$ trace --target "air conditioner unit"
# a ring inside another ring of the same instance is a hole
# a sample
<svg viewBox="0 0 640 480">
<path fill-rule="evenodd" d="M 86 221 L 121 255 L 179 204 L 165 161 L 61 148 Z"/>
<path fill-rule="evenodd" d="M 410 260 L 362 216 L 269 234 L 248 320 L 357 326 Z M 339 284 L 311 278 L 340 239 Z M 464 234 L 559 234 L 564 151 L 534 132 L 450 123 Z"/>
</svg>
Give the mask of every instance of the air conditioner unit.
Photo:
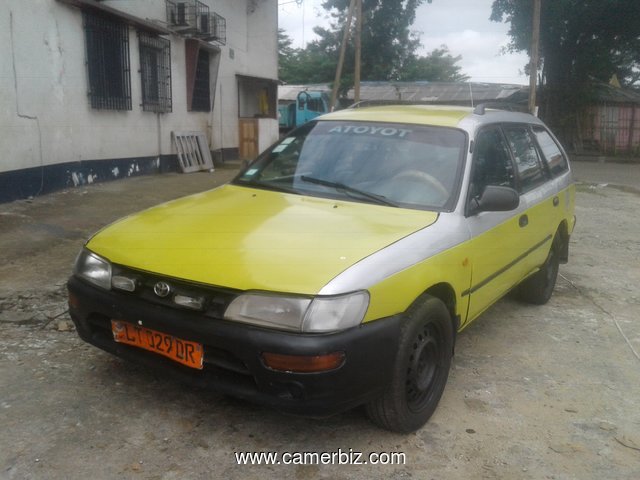
<svg viewBox="0 0 640 480">
<path fill-rule="evenodd" d="M 208 14 L 207 21 L 207 26 L 202 28 L 200 35 L 202 39 L 211 42 L 215 42 L 221 45 L 226 45 L 226 19 L 218 14 L 216 13 Z"/>
<path fill-rule="evenodd" d="M 182 34 L 193 35 L 203 35 L 209 32 L 210 25 L 209 24 L 209 7 L 205 4 L 197 0 L 186 0 L 182 1 L 174 0 L 165 0 L 166 6 L 167 22 L 168 26 L 177 32 Z"/>
</svg>

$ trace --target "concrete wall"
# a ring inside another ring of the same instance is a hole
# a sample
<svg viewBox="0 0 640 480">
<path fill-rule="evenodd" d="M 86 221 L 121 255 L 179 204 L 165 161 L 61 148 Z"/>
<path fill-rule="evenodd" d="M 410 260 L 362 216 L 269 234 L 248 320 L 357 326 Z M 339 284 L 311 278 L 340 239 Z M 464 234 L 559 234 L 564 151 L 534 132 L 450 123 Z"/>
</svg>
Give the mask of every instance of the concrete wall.
<svg viewBox="0 0 640 480">
<path fill-rule="evenodd" d="M 54 0 L 4 0 L 0 14 L 0 173 L 24 169 L 81 161 L 159 156 L 175 153 L 171 140 L 171 130 L 201 130 L 207 132 L 212 150 L 238 148 L 238 95 L 236 73 L 273 79 L 277 79 L 277 0 L 205 0 L 211 10 L 227 18 L 227 44 L 220 47 L 220 61 L 212 112 L 187 112 L 185 42 L 180 35 L 168 35 L 171 43 L 172 96 L 173 112 L 160 114 L 142 111 L 139 51 L 136 28 L 129 27 L 132 111 L 93 110 L 89 105 L 85 45 L 81 10 Z M 110 0 L 101 3 L 142 18 L 166 25 L 165 0 Z"/>
<path fill-rule="evenodd" d="M 221 59 L 216 96 L 216 107 L 211 119 L 213 138 L 222 138 L 222 148 L 238 147 L 239 140 L 237 122 L 232 125 L 228 122 L 230 114 L 238 118 L 239 98 L 237 74 L 272 79 L 278 79 L 277 63 L 277 1 L 265 0 L 256 0 L 256 9 L 252 12 L 250 0 L 243 1 L 212 1 L 212 10 L 227 18 L 227 41 L 225 46 L 221 48 Z M 275 127 L 268 132 L 261 132 L 269 137 L 267 145 L 277 140 L 277 119 L 274 119 Z M 237 23 L 230 22 L 231 17 L 238 19 Z"/>
</svg>

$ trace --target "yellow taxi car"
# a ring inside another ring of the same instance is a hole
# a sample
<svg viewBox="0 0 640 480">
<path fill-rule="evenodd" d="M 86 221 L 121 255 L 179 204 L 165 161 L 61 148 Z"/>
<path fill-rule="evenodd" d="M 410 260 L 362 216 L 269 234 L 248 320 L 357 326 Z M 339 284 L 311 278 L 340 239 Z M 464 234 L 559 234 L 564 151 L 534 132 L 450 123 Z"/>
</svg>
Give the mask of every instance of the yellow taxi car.
<svg viewBox="0 0 640 480">
<path fill-rule="evenodd" d="M 295 414 L 323 416 L 364 404 L 371 419 L 381 427 L 404 433 L 419 429 L 433 413 L 445 388 L 457 334 L 511 289 L 526 302 L 544 304 L 552 296 L 559 264 L 567 261 L 569 241 L 574 225 L 574 191 L 568 159 L 560 144 L 540 120 L 530 115 L 489 109 L 398 105 L 349 109 L 325 115 L 293 131 L 247 166 L 228 185 L 157 206 L 116 222 L 94 235 L 81 251 L 68 284 L 70 312 L 81 338 L 117 356 L 163 369 L 189 382 Z"/>
</svg>

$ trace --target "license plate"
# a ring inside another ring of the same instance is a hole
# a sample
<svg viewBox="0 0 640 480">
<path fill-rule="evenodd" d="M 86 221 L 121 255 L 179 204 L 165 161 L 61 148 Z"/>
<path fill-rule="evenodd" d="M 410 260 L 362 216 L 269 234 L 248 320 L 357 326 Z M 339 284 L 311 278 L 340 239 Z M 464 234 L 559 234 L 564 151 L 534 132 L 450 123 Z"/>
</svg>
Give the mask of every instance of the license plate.
<svg viewBox="0 0 640 480">
<path fill-rule="evenodd" d="M 199 369 L 203 369 L 203 348 L 201 344 L 181 339 L 167 334 L 119 320 L 111 320 L 112 332 L 116 342 L 122 343 L 134 346 L 162 355 L 191 368 Z"/>
</svg>

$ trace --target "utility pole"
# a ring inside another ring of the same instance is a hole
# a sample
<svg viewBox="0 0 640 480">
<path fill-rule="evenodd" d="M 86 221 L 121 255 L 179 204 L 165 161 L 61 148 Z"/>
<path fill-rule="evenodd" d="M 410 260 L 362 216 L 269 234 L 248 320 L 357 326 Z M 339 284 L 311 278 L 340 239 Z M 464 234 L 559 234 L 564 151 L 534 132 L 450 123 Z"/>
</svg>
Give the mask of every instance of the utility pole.
<svg viewBox="0 0 640 480">
<path fill-rule="evenodd" d="M 537 72 L 539 60 L 540 25 L 541 7 L 541 0 L 533 0 L 533 15 L 532 36 L 531 47 L 530 70 L 529 103 L 529 113 L 536 115 L 536 88 Z"/>
<path fill-rule="evenodd" d="M 340 50 L 339 59 L 334 80 L 334 83 L 330 103 L 330 111 L 333 111 L 336 103 L 338 90 L 343 66 L 345 51 L 349 38 L 351 22 L 356 1 L 357 0 L 351 0 L 350 2 L 347 19 L 344 29 L 343 38 Z"/>
<path fill-rule="evenodd" d="M 360 101 L 360 85 L 361 63 L 361 44 L 362 22 L 362 0 L 356 0 L 357 4 L 356 9 L 356 22 L 355 45 L 355 61 L 354 84 L 354 102 L 357 103 Z"/>
</svg>

